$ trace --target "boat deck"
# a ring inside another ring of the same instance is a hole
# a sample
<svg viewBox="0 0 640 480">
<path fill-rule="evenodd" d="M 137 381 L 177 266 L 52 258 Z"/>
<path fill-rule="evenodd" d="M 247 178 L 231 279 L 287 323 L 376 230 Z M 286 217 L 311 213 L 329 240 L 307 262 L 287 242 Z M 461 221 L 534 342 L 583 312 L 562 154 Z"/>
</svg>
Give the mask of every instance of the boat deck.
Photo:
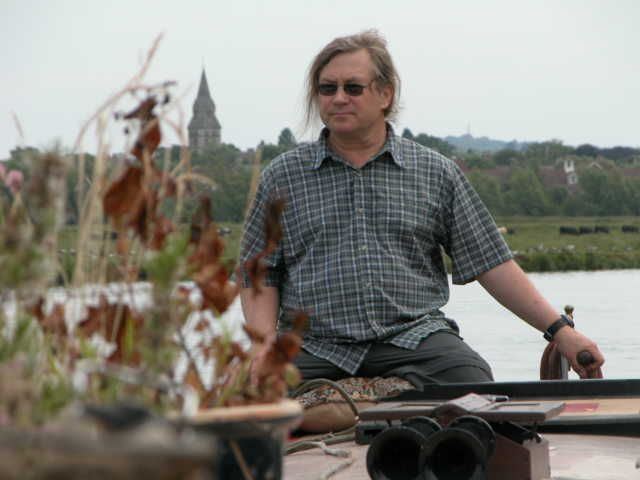
<svg viewBox="0 0 640 480">
<path fill-rule="evenodd" d="M 640 438 L 609 436 L 565 434 L 543 434 L 549 442 L 549 452 L 551 468 L 551 479 L 561 480 L 615 480 L 640 479 L 640 470 L 635 466 L 640 456 Z M 364 480 L 369 479 L 366 467 L 366 454 L 368 446 L 358 445 L 353 442 L 332 445 L 331 448 L 348 451 L 351 456 L 344 458 L 328 455 L 319 449 L 306 450 L 286 456 L 284 460 L 284 480 L 308 480 L 329 478 L 333 480 Z M 327 475 L 335 470 L 336 474 Z"/>
</svg>

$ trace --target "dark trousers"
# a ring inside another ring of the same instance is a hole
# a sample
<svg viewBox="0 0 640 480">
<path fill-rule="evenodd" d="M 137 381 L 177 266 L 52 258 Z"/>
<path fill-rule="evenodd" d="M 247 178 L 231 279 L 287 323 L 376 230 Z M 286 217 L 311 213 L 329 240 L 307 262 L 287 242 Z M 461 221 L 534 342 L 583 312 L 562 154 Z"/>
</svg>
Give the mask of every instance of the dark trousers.
<svg viewBox="0 0 640 480">
<path fill-rule="evenodd" d="M 369 377 L 379 376 L 384 377 L 398 376 L 405 379 L 419 389 L 426 384 L 442 383 L 485 382 L 494 381 L 490 366 L 455 333 L 448 331 L 440 331 L 430 335 L 421 342 L 416 350 L 409 350 L 386 343 L 378 343 L 372 345 L 361 366 L 354 376 Z M 294 361 L 301 373 L 304 380 L 323 378 L 334 380 L 353 376 L 324 359 L 316 357 L 303 350 Z"/>
</svg>

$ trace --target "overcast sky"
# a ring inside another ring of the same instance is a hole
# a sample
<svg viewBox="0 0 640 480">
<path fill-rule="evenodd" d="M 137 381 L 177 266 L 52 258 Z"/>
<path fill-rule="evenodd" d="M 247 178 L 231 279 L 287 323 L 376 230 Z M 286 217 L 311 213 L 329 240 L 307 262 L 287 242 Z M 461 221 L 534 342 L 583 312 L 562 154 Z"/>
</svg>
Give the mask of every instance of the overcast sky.
<svg viewBox="0 0 640 480">
<path fill-rule="evenodd" d="M 177 93 L 186 92 L 182 104 L 188 121 L 204 64 L 222 128 L 222 140 L 242 148 L 254 147 L 262 140 L 274 143 L 283 127 L 291 127 L 299 139 L 304 139 L 300 127 L 304 77 L 311 58 L 332 38 L 374 27 L 386 37 L 402 79 L 401 113 L 395 127 L 440 136 L 467 133 L 504 140 L 541 141 L 556 138 L 571 146 L 580 144 L 640 146 L 640 2 L 633 0 L 518 1 L 334 0 L 226 0 L 180 1 L 0 0 L 0 158 L 6 158 L 10 149 L 20 143 L 43 148 L 57 140 L 72 148 L 81 125 L 108 96 L 120 88 L 136 71 L 156 35 L 165 33 L 146 80 L 151 83 L 172 80 L 178 81 Z M 16 113 L 25 135 L 22 140 L 11 115 Z M 175 136 L 167 135 L 167 143 L 176 142 Z"/>
</svg>

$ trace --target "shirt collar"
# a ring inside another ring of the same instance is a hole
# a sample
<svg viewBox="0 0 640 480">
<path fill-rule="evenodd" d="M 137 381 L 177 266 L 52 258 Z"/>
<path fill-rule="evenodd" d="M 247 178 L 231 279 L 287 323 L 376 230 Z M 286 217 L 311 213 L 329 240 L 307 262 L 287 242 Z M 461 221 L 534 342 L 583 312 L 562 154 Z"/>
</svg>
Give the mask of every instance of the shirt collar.
<svg viewBox="0 0 640 480">
<path fill-rule="evenodd" d="M 388 123 L 386 123 L 387 131 L 387 139 L 377 156 L 387 153 L 390 155 L 395 164 L 402 168 L 405 168 L 405 163 L 402 153 L 401 142 L 395 134 L 392 126 Z M 324 161 L 333 157 L 334 155 L 329 147 L 327 139 L 330 131 L 325 127 L 321 132 L 318 139 L 316 153 L 312 168 L 313 169 L 318 169 Z"/>
</svg>

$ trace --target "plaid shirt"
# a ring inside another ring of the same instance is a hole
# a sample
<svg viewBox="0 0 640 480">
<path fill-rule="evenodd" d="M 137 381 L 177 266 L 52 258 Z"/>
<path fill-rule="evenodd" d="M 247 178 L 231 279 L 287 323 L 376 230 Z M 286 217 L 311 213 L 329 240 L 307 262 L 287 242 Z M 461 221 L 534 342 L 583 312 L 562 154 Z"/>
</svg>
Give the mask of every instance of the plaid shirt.
<svg viewBox="0 0 640 480">
<path fill-rule="evenodd" d="M 264 170 L 246 225 L 241 247 L 241 263 L 251 258 L 264 248 L 264 206 L 271 196 L 283 196 L 287 201 L 282 220 L 284 237 L 276 252 L 267 258 L 269 269 L 265 284 L 279 288 L 281 308 L 277 329 L 289 329 L 288 313 L 299 308 L 309 314 L 310 322 L 304 341 L 305 350 L 355 375 L 372 342 L 388 342 L 400 347 L 415 349 L 421 340 L 435 331 L 453 328 L 441 309 L 449 300 L 449 289 L 441 249 L 452 258 L 453 283 L 460 284 L 471 281 L 478 275 L 510 259 L 512 255 L 489 213 L 456 164 L 438 153 L 394 134 L 389 125 L 387 140 L 381 151 L 361 169 L 354 168 L 328 148 L 325 129 L 317 142 L 305 144 L 274 159 Z M 245 274 L 242 285 L 250 286 Z"/>
</svg>

